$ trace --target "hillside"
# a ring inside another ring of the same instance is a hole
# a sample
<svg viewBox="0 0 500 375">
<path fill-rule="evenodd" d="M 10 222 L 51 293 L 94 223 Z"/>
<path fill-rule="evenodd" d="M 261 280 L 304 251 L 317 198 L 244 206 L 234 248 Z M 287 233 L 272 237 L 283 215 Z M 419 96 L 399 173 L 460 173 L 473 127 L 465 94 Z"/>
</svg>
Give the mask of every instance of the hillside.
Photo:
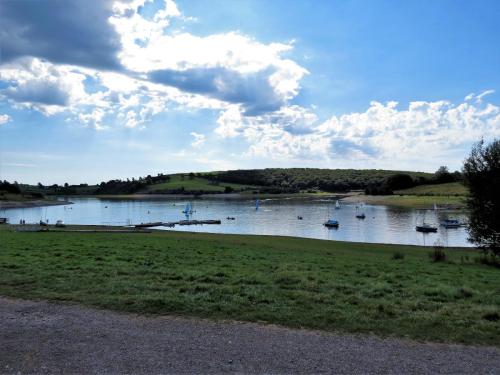
<svg viewBox="0 0 500 375">
<path fill-rule="evenodd" d="M 253 184 L 263 186 L 274 189 L 277 192 L 297 192 L 310 190 L 315 191 L 340 192 L 352 190 L 363 190 L 372 185 L 382 185 L 388 178 L 398 175 L 407 175 L 411 177 L 413 184 L 421 184 L 430 181 L 434 175 L 429 173 L 401 171 L 379 170 L 331 169 L 297 168 L 291 168 L 283 169 L 271 168 L 269 169 L 235 170 L 220 172 L 210 177 L 221 182 L 227 182 L 243 184 Z"/>
<path fill-rule="evenodd" d="M 152 194 L 192 194 L 244 192 L 270 194 L 289 193 L 345 192 L 353 190 L 368 190 L 372 193 L 381 194 L 392 193 L 393 190 L 411 187 L 436 182 L 434 173 L 382 170 L 328 169 L 302 168 L 270 168 L 268 169 L 236 170 L 201 173 L 159 174 L 155 176 L 149 176 L 123 180 L 115 179 L 95 185 L 82 184 L 74 185 L 69 184 L 44 186 L 40 184 L 36 185 L 17 185 L 22 193 L 28 194 L 55 195 L 79 195 Z"/>
</svg>

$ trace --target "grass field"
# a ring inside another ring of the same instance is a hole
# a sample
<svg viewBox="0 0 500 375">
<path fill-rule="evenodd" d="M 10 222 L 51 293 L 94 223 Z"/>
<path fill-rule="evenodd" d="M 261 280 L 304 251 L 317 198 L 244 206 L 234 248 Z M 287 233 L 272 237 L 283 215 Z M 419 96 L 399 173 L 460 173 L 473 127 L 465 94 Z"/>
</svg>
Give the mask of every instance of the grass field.
<svg viewBox="0 0 500 375">
<path fill-rule="evenodd" d="M 500 345 L 500 270 L 473 262 L 476 252 L 469 250 L 447 250 L 449 262 L 431 263 L 428 248 L 339 242 L 280 237 L 198 234 L 176 232 L 141 234 L 93 233 L 17 233 L 4 226 L 0 230 L 0 295 L 24 298 L 75 302 L 97 307 L 131 312 L 153 314 L 170 314 L 273 323 L 294 327 L 303 327 L 333 331 L 396 336 L 424 340 Z"/>
<path fill-rule="evenodd" d="M 148 187 L 148 191 L 153 192 L 159 192 L 169 190 L 174 190 L 183 188 L 187 191 L 221 192 L 224 192 L 226 186 L 230 187 L 236 191 L 243 191 L 259 187 L 228 183 L 221 183 L 217 185 L 212 184 L 208 179 L 197 177 L 190 178 L 187 176 L 182 177 L 181 175 L 172 175 L 169 182 L 151 185 Z"/>
<path fill-rule="evenodd" d="M 451 183 L 429 185 L 422 185 L 407 189 L 395 191 L 394 194 L 405 195 L 430 196 L 466 196 L 468 191 L 466 187 L 462 184 L 458 182 Z"/>
<path fill-rule="evenodd" d="M 361 201 L 372 204 L 385 205 L 410 208 L 423 209 L 431 209 L 435 203 L 440 207 L 461 208 L 465 207 L 465 201 L 464 197 L 456 196 L 428 196 L 406 195 L 387 195 L 385 196 L 365 196 L 353 197 L 354 200 Z"/>
</svg>

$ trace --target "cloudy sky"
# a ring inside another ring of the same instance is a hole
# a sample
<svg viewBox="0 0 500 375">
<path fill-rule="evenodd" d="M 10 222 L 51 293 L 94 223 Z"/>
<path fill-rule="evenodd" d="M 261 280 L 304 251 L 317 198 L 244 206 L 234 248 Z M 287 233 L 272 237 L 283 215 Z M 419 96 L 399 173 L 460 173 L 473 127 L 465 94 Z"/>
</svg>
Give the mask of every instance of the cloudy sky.
<svg viewBox="0 0 500 375">
<path fill-rule="evenodd" d="M 112 0 L 0 0 L 0 179 L 33 183 L 91 182 L 169 172 L 271 167 L 372 168 L 434 171 L 442 164 L 458 170 L 472 144 L 483 137 L 487 141 L 500 136 L 500 1 L 427 0 L 263 1 Z"/>
</svg>

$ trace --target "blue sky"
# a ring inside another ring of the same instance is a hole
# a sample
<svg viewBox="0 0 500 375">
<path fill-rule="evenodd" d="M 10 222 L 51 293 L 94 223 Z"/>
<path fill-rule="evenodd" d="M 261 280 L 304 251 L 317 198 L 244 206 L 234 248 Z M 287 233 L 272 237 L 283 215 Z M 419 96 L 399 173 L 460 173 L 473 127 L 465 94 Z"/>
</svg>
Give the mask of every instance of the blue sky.
<svg viewBox="0 0 500 375">
<path fill-rule="evenodd" d="M 458 170 L 473 143 L 482 138 L 489 140 L 500 136 L 500 24 L 500 3 L 496 1 L 208 1 L 57 1 L 23 2 L 6 0 L 0 3 L 0 165 L 0 179 L 33 183 L 80 183 L 172 172 L 271 167 L 374 168 L 435 171 L 442 164 Z"/>
</svg>

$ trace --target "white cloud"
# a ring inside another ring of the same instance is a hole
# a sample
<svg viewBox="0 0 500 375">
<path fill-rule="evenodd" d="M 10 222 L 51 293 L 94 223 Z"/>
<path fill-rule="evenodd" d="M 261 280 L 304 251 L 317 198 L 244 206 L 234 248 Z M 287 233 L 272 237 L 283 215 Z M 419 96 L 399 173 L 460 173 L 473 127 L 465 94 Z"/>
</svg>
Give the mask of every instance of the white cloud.
<svg viewBox="0 0 500 375">
<path fill-rule="evenodd" d="M 191 146 L 195 148 L 199 148 L 204 144 L 206 140 L 206 136 L 205 135 L 194 132 L 191 132 L 190 135 L 194 137 L 194 139 L 191 143 Z"/>
<path fill-rule="evenodd" d="M 429 102 L 419 101 L 410 103 L 406 109 L 399 109 L 397 102 L 380 103 L 373 101 L 365 112 L 357 112 L 333 117 L 321 123 L 313 112 L 297 106 L 291 106 L 269 115 L 250 117 L 245 117 L 236 105 L 220 113 L 215 133 L 224 138 L 242 137 L 249 145 L 245 155 L 269 158 L 277 161 L 288 160 L 315 160 L 326 163 L 338 161 L 356 161 L 364 163 L 368 161 L 376 161 L 378 165 L 389 166 L 393 163 L 400 162 L 414 163 L 413 169 L 420 169 L 419 165 L 428 164 L 437 164 L 436 160 L 446 161 L 447 156 L 455 150 L 483 138 L 500 137 L 500 107 L 490 103 L 474 102 L 465 102 L 456 105 L 446 101 Z"/>
<path fill-rule="evenodd" d="M 13 119 L 8 115 L 6 114 L 0 114 L 0 125 L 5 124 L 8 122 L 9 122 Z"/>
<path fill-rule="evenodd" d="M 296 96 L 300 88 L 300 80 L 308 72 L 292 60 L 282 57 L 283 53 L 292 50 L 294 42 L 264 44 L 250 37 L 237 32 L 200 36 L 172 30 L 170 24 L 173 17 L 185 22 L 188 18 L 182 15 L 174 1 L 166 0 L 163 7 L 148 18 L 138 11 L 148 0 L 119 0 L 102 5 L 109 22 L 104 24 L 99 14 L 99 25 L 104 38 L 95 41 L 94 45 L 110 45 L 110 51 L 92 52 L 97 60 L 94 64 L 84 57 L 80 66 L 77 56 L 87 48 L 78 35 L 95 35 L 82 29 L 94 27 L 88 20 L 92 12 L 83 12 L 85 2 L 79 1 L 70 9 L 71 17 L 82 17 L 71 26 L 58 9 L 54 25 L 67 24 L 69 34 L 46 34 L 46 25 L 37 18 L 17 14 L 9 23 L 21 30 L 30 30 L 24 37 L 22 48 L 12 49 L 9 59 L 0 64 L 0 80 L 8 86 L 0 92 L 1 98 L 7 100 L 13 107 L 34 109 L 49 116 L 61 113 L 88 126 L 92 123 L 96 129 L 101 128 L 101 121 L 106 116 L 108 124 L 137 127 L 150 121 L 151 117 L 164 111 L 179 109 L 226 109 L 236 104 L 248 115 L 260 115 L 284 108 L 289 100 Z M 58 46 L 67 44 L 67 39 L 75 38 L 80 44 L 68 47 L 68 53 L 34 45 L 27 36 L 38 31 L 46 38 L 46 42 Z M 55 10 L 43 2 L 37 5 L 42 19 L 46 12 Z M 8 8 L 15 13 L 17 5 Z M 118 118 L 121 112 L 126 119 Z"/>
</svg>

